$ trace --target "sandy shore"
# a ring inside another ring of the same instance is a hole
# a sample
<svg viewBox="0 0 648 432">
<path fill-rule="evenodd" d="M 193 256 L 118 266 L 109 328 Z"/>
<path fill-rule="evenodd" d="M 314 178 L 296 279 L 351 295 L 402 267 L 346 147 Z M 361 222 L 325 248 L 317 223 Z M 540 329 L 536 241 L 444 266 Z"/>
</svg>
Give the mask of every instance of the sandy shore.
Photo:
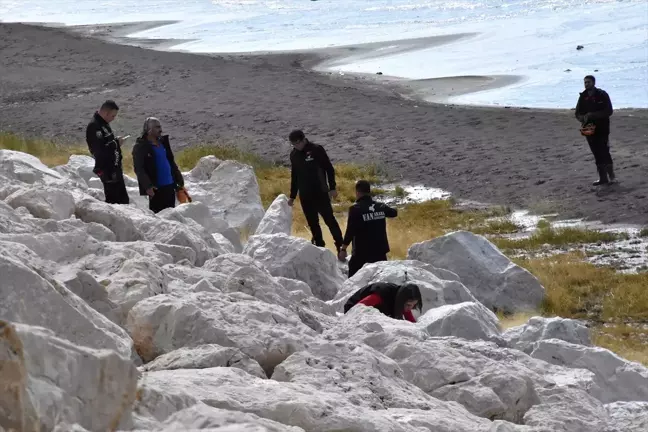
<svg viewBox="0 0 648 432">
<path fill-rule="evenodd" d="M 348 47 L 304 53 L 225 55 L 201 55 L 161 51 L 174 41 L 131 41 L 157 50 L 121 45 L 86 36 L 90 28 L 64 29 L 0 23 L 0 130 L 35 136 L 45 136 L 68 142 L 83 142 L 85 126 L 94 111 L 106 97 L 115 99 L 122 108 L 113 128 L 119 133 L 137 135 L 146 116 L 159 116 L 175 147 L 225 140 L 273 159 L 285 161 L 290 150 L 285 137 L 292 128 L 303 128 L 312 139 L 324 145 L 334 161 L 376 162 L 384 166 L 393 177 L 449 190 L 461 198 L 608 222 L 648 223 L 648 110 L 618 110 L 612 118 L 612 150 L 621 184 L 599 190 L 590 186 L 596 175 L 592 157 L 571 111 L 472 107 L 423 102 L 421 96 L 441 101 L 449 95 L 506 84 L 516 77 L 487 77 L 471 76 L 406 82 L 392 77 L 329 74 L 316 71 L 344 56 L 375 55 L 376 46 Z M 105 26 L 92 29 L 95 37 L 119 40 L 127 30 L 124 26 Z M 394 49 L 416 49 L 418 43 L 445 43 L 439 39 L 401 43 Z M 608 89 L 614 103 L 614 89 Z"/>
</svg>

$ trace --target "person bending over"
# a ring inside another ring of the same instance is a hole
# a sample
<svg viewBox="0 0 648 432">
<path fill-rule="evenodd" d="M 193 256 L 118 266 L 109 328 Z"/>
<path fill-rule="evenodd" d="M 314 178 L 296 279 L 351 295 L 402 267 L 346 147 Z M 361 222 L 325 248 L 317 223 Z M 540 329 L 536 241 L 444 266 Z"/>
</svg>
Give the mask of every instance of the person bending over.
<svg viewBox="0 0 648 432">
<path fill-rule="evenodd" d="M 411 322 L 416 322 L 411 310 L 415 308 L 422 312 L 422 300 L 419 288 L 416 284 L 407 283 L 403 285 L 399 285 L 391 283 L 379 282 L 365 286 L 354 293 L 345 304 L 344 309 L 345 315 L 355 304 L 363 304 L 377 309 L 384 314 L 395 319 L 405 319 Z"/>
<path fill-rule="evenodd" d="M 324 148 L 309 141 L 301 130 L 294 130 L 289 135 L 289 140 L 293 147 L 290 154 L 291 170 L 291 189 L 288 204 L 292 206 L 298 193 L 303 211 L 312 234 L 312 244 L 321 247 L 325 246 L 321 228 L 319 224 L 319 216 L 320 214 L 329 229 L 334 240 L 337 252 L 339 252 L 343 240 L 341 230 L 335 217 L 331 203 L 331 199 L 337 196 L 334 168 Z"/>
<path fill-rule="evenodd" d="M 153 117 L 148 117 L 144 124 L 142 134 L 137 140 L 132 152 L 134 167 L 138 182 L 140 195 L 149 195 L 149 207 L 155 214 L 166 208 L 175 207 L 176 197 L 176 192 L 184 189 L 184 178 L 175 162 L 173 153 L 170 147 L 168 135 L 162 135 L 162 128 L 159 120 Z"/>
</svg>

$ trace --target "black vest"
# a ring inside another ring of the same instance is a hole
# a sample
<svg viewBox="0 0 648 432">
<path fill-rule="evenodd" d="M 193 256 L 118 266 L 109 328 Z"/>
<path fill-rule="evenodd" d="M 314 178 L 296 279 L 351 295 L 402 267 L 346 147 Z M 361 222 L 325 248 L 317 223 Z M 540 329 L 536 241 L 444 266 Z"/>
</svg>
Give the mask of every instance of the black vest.
<svg viewBox="0 0 648 432">
<path fill-rule="evenodd" d="M 396 296 L 400 285 L 383 282 L 378 282 L 366 286 L 360 289 L 353 294 L 345 304 L 344 309 L 344 313 L 346 313 L 361 300 L 372 294 L 376 294 L 380 296 L 382 300 L 381 304 L 374 307 L 384 314 L 395 319 L 402 319 L 402 310 L 399 316 L 395 316 L 394 309 Z"/>
</svg>

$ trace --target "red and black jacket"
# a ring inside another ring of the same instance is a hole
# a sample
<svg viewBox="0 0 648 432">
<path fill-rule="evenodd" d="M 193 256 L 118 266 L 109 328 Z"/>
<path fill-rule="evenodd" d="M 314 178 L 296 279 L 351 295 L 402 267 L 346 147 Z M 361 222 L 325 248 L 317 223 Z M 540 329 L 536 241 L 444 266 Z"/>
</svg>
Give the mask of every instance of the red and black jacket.
<svg viewBox="0 0 648 432">
<path fill-rule="evenodd" d="M 613 113 L 613 107 L 609 95 L 605 91 L 595 87 L 591 95 L 587 89 L 580 94 L 575 111 L 576 118 L 587 115 L 588 119 L 587 123 L 592 123 L 596 126 L 595 135 L 609 135 L 610 131 L 610 117 Z"/>
</svg>

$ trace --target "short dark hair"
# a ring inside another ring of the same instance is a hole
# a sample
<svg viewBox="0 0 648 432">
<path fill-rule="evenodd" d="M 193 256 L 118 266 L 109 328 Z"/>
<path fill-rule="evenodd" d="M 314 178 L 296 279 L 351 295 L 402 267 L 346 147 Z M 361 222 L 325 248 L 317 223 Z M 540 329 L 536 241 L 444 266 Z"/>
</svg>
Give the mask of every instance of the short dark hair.
<svg viewBox="0 0 648 432">
<path fill-rule="evenodd" d="M 370 183 L 366 180 L 358 180 L 355 186 L 355 190 L 360 193 L 367 194 L 369 194 L 371 189 L 370 188 Z"/>
<path fill-rule="evenodd" d="M 111 110 L 109 111 L 115 110 L 119 110 L 119 108 L 116 103 L 112 100 L 106 100 L 101 106 L 100 110 Z"/>
<path fill-rule="evenodd" d="M 288 138 L 291 143 L 295 143 L 305 139 L 305 135 L 303 131 L 301 130 L 294 130 L 292 131 L 291 131 Z"/>
<path fill-rule="evenodd" d="M 592 75 L 588 75 L 584 77 L 584 80 L 588 80 L 588 79 L 592 81 L 592 83 L 596 84 L 596 80 L 594 76 Z"/>
</svg>

